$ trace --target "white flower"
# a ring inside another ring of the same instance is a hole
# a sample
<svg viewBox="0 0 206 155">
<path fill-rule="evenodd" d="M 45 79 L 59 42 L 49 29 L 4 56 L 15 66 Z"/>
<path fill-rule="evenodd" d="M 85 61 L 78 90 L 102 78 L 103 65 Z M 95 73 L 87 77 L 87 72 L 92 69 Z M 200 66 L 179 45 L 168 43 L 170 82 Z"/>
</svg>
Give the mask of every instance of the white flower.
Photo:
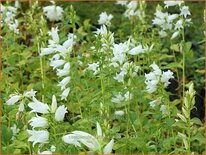
<svg viewBox="0 0 206 155">
<path fill-rule="evenodd" d="M 166 105 L 161 105 L 160 110 L 163 114 L 168 114 L 168 109 Z"/>
<path fill-rule="evenodd" d="M 37 117 L 33 117 L 30 121 L 29 119 L 29 123 L 33 128 L 33 129 L 37 127 L 40 127 L 44 128 L 48 126 L 48 122 L 46 118 L 42 117 L 41 117 L 37 115 Z"/>
<path fill-rule="evenodd" d="M 162 81 L 164 83 L 164 87 L 166 87 L 170 84 L 169 79 L 174 78 L 173 73 L 173 71 L 172 73 L 169 69 L 168 71 L 164 72 L 164 70 L 161 78 L 161 83 Z"/>
<path fill-rule="evenodd" d="M 104 147 L 103 152 L 105 154 L 111 154 L 114 143 L 114 139 L 113 139 Z"/>
<path fill-rule="evenodd" d="M 19 23 L 18 25 L 18 20 L 14 20 L 14 22 L 12 23 L 8 23 L 9 29 L 12 31 L 14 31 L 14 33 L 19 34 L 19 30 L 18 27 Z"/>
<path fill-rule="evenodd" d="M 68 134 L 64 136 L 63 135 L 62 139 L 65 143 L 69 144 L 73 144 L 73 145 L 81 147 L 79 146 L 81 146 L 79 142 L 78 141 L 78 137 L 74 134 Z"/>
<path fill-rule="evenodd" d="M 133 48 L 129 51 L 127 52 L 132 55 L 137 55 L 141 53 L 144 53 L 144 48 L 143 50 L 142 45 L 138 45 L 137 47 Z"/>
<path fill-rule="evenodd" d="M 35 112 L 45 114 L 49 112 L 49 106 L 48 105 L 43 103 L 39 101 L 34 97 L 33 98 L 33 102 L 31 102 L 27 105 L 33 110 L 30 112 Z"/>
<path fill-rule="evenodd" d="M 115 74 L 117 75 L 113 78 L 119 82 L 124 82 L 124 76 L 128 73 L 124 71 L 121 71 L 119 74 Z"/>
<path fill-rule="evenodd" d="M 181 19 L 177 21 L 175 25 L 175 30 L 179 29 L 177 30 L 179 30 L 183 28 L 183 20 Z"/>
<path fill-rule="evenodd" d="M 155 75 L 160 76 L 162 73 L 161 69 L 155 64 L 155 62 L 152 62 L 154 63 L 150 65 L 150 67 L 152 67 L 154 71 L 153 72 Z"/>
<path fill-rule="evenodd" d="M 62 13 L 64 12 L 62 8 L 58 6 L 52 5 L 50 6 L 43 7 L 43 11 L 44 13 L 50 21 L 55 21 L 62 20 Z"/>
<path fill-rule="evenodd" d="M 165 31 L 162 30 L 160 31 L 159 32 L 160 37 L 164 38 L 165 36 L 166 38 L 167 34 Z"/>
<path fill-rule="evenodd" d="M 161 100 L 161 98 L 159 98 L 150 102 L 149 103 L 152 108 L 156 107 L 155 106 L 160 104 Z"/>
<path fill-rule="evenodd" d="M 59 83 L 57 86 L 61 87 L 61 90 L 65 89 L 66 85 L 69 83 L 71 78 L 70 77 L 66 77 L 60 82 Z"/>
<path fill-rule="evenodd" d="M 30 134 L 30 136 L 28 140 L 29 141 L 33 142 L 33 148 L 35 144 L 38 143 L 48 143 L 49 137 L 49 132 L 45 130 L 41 130 L 37 131 L 33 130 L 27 130 L 28 134 Z"/>
<path fill-rule="evenodd" d="M 165 7 L 167 8 L 171 6 L 174 6 L 179 5 L 179 6 L 183 3 L 185 2 L 183 1 L 164 1 Z"/>
<path fill-rule="evenodd" d="M 94 73 L 95 76 L 99 71 L 100 70 L 99 66 L 99 62 L 95 62 L 97 63 L 88 64 L 88 70 L 92 70 Z"/>
<path fill-rule="evenodd" d="M 52 152 L 50 151 L 44 151 L 42 152 L 38 152 L 38 154 L 44 154 L 42 155 L 47 154 L 52 154 Z"/>
<path fill-rule="evenodd" d="M 51 113 L 55 113 L 57 108 L 57 104 L 56 97 L 54 94 L 52 97 L 51 111 Z"/>
<path fill-rule="evenodd" d="M 111 101 L 114 103 L 120 104 L 124 102 L 125 99 L 124 96 L 121 95 L 121 93 L 117 93 L 119 94 L 115 95 L 115 97 L 113 97 Z"/>
<path fill-rule="evenodd" d="M 128 101 L 132 99 L 133 95 L 128 91 L 124 94 L 125 101 Z"/>
<path fill-rule="evenodd" d="M 189 7 L 188 6 L 184 6 L 181 8 L 180 9 L 181 13 L 179 14 L 184 16 L 185 19 L 187 16 L 187 15 L 191 15 L 190 10 L 189 12 Z"/>
<path fill-rule="evenodd" d="M 106 25 L 108 26 L 112 23 L 110 22 L 113 17 L 110 13 L 109 16 L 106 12 L 102 12 L 99 16 L 100 17 L 98 21 L 99 24 L 102 25 Z"/>
<path fill-rule="evenodd" d="M 52 41 L 54 41 L 57 45 L 59 42 L 58 28 L 57 27 L 55 28 L 52 27 L 51 31 L 47 33 L 52 37 Z"/>
<path fill-rule="evenodd" d="M 124 111 L 120 110 L 119 111 L 115 111 L 115 115 L 120 116 L 124 115 Z"/>
<path fill-rule="evenodd" d="M 86 146 L 90 149 L 92 150 L 96 150 L 100 148 L 100 146 L 98 140 L 93 136 L 92 135 L 82 131 L 74 131 L 72 133 L 74 134 L 78 137 L 78 141 L 85 145 Z"/>
<path fill-rule="evenodd" d="M 64 119 L 64 117 L 67 112 L 67 106 L 66 108 L 63 104 L 62 106 L 59 106 L 56 111 L 55 114 L 55 120 L 59 122 L 59 121 L 63 121 Z"/>
<path fill-rule="evenodd" d="M 13 105 L 20 100 L 21 96 L 19 95 L 15 95 L 11 96 L 9 100 L 8 100 L 5 102 L 9 105 Z"/>
<path fill-rule="evenodd" d="M 98 28 L 97 31 L 93 32 L 98 35 L 103 35 L 103 36 L 108 34 L 108 33 L 107 29 L 105 25 L 102 25 L 99 30 Z"/>
<path fill-rule="evenodd" d="M 55 69 L 61 66 L 65 63 L 65 60 L 53 60 L 55 61 L 51 61 L 50 66 L 54 67 L 52 68 Z"/>
<path fill-rule="evenodd" d="M 119 0 L 115 3 L 117 4 L 121 4 L 119 5 L 126 6 L 127 5 L 127 1 L 122 0 Z"/>
<path fill-rule="evenodd" d="M 69 62 L 65 63 L 65 64 L 63 69 L 57 69 L 57 76 L 61 77 L 64 76 L 68 75 L 70 71 L 70 63 Z"/>
<path fill-rule="evenodd" d="M 50 152 L 55 152 L 56 150 L 56 148 L 53 144 L 50 149 L 52 151 Z"/>
<path fill-rule="evenodd" d="M 54 53 L 54 48 L 41 48 L 41 51 L 40 56 L 48 55 Z"/>
<path fill-rule="evenodd" d="M 99 123 L 97 121 L 96 125 L 97 131 L 97 136 L 101 138 L 103 135 L 101 127 Z"/>
<path fill-rule="evenodd" d="M 68 100 L 66 99 L 69 94 L 70 90 L 70 88 L 68 88 L 64 90 L 60 96 L 61 96 L 61 100 Z"/>
<path fill-rule="evenodd" d="M 21 112 L 25 111 L 24 110 L 24 103 L 22 101 L 19 105 L 18 111 Z"/>
<path fill-rule="evenodd" d="M 31 90 L 26 92 L 25 94 L 24 92 L 24 97 L 29 97 L 27 98 L 34 97 L 35 97 L 35 95 L 37 91 L 34 91 L 32 88 Z"/>
<path fill-rule="evenodd" d="M 16 135 L 19 133 L 20 129 L 18 128 L 17 127 L 15 123 L 12 127 L 10 127 L 12 131 L 13 134 L 12 139 L 13 140 L 14 140 Z"/>
<path fill-rule="evenodd" d="M 179 35 L 179 31 L 175 31 L 172 35 L 171 39 L 173 39 L 177 37 Z"/>
</svg>

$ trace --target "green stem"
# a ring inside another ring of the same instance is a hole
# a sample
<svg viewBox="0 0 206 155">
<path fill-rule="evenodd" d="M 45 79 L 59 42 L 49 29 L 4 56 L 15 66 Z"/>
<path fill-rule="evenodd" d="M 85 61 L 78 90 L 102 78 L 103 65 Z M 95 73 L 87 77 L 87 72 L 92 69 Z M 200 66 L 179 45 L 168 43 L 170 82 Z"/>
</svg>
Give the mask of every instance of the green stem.
<svg viewBox="0 0 206 155">
<path fill-rule="evenodd" d="M 45 87 L 44 82 L 44 74 L 43 61 L 41 56 L 39 57 L 40 59 L 40 66 L 41 74 L 41 78 L 42 82 L 41 83 L 43 91 Z M 37 44 L 38 52 L 40 55 L 40 51 L 39 40 L 37 36 Z M 42 95 L 42 102 L 44 102 L 44 95 Z"/>
</svg>

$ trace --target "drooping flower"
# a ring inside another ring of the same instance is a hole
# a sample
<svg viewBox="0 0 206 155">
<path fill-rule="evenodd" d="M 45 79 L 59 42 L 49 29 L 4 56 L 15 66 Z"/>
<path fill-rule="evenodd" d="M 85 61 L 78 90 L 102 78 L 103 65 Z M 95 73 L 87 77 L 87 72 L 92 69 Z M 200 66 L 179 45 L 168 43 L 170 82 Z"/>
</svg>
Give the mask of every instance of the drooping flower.
<svg viewBox="0 0 206 155">
<path fill-rule="evenodd" d="M 65 120 L 64 119 L 64 117 L 67 112 L 67 107 L 64 106 L 66 105 L 61 105 L 63 106 L 59 106 L 56 111 L 55 114 L 55 119 L 57 122 Z"/>
<path fill-rule="evenodd" d="M 81 147 L 80 146 L 82 145 L 78 142 L 78 137 L 74 134 L 66 134 L 68 135 L 64 135 L 62 138 L 62 139 L 65 143 L 70 144 L 77 146 Z"/>
<path fill-rule="evenodd" d="M 61 100 L 67 100 L 67 96 L 69 95 L 70 89 L 71 88 L 68 88 L 64 90 L 60 96 L 61 96 Z"/>
<path fill-rule="evenodd" d="M 57 69 L 56 68 L 61 66 L 65 64 L 65 60 L 53 60 L 55 61 L 51 61 L 50 66 L 54 67 L 53 68 L 53 69 Z"/>
<path fill-rule="evenodd" d="M 8 101 L 7 99 L 6 103 L 9 105 L 13 105 L 20 100 L 21 96 L 19 95 L 12 95 Z"/>
<path fill-rule="evenodd" d="M 171 39 L 173 39 L 177 37 L 179 35 L 179 31 L 175 31 L 172 35 Z"/>
<path fill-rule="evenodd" d="M 133 48 L 129 51 L 127 52 L 132 55 L 137 55 L 141 53 L 144 53 L 144 49 L 143 49 L 142 45 L 138 45 L 138 46 Z"/>
<path fill-rule="evenodd" d="M 33 130 L 27 130 L 27 131 L 30 136 L 28 140 L 28 141 L 33 142 L 33 147 L 34 147 L 36 143 L 42 143 L 40 144 L 48 143 L 49 137 L 49 132 L 45 130 L 41 130 L 37 131 Z"/>
<path fill-rule="evenodd" d="M 44 128 L 48 126 L 48 120 L 45 118 L 37 115 L 37 117 L 33 117 L 33 118 L 29 120 L 29 124 L 33 127 L 34 130 L 36 127 L 40 127 Z"/>
<path fill-rule="evenodd" d="M 49 106 L 46 104 L 39 101 L 34 97 L 33 98 L 33 102 L 31 102 L 27 105 L 33 110 L 30 112 L 35 112 L 45 114 L 49 112 Z"/>
<path fill-rule="evenodd" d="M 61 90 L 65 89 L 66 85 L 69 83 L 71 78 L 69 76 L 67 77 L 66 77 L 60 82 L 59 83 L 57 86 L 61 87 Z"/>
<path fill-rule="evenodd" d="M 93 74 L 96 75 L 100 70 L 99 66 L 99 62 L 95 62 L 97 63 L 88 64 L 88 70 L 90 70 L 94 72 Z"/>
<path fill-rule="evenodd" d="M 160 110 L 162 113 L 163 114 L 168 114 L 168 109 L 166 105 L 161 105 Z"/>
</svg>

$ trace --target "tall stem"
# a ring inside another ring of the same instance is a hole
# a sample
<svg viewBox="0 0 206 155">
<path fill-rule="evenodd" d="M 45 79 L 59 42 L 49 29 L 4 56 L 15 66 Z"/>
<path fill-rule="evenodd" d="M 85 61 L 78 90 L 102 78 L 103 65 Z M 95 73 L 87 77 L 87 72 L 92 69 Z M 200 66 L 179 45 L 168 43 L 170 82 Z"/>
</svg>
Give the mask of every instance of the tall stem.
<svg viewBox="0 0 206 155">
<path fill-rule="evenodd" d="M 41 56 L 39 57 L 40 59 L 40 64 L 41 76 L 41 80 L 42 80 L 41 84 L 43 91 L 45 87 L 44 82 L 44 74 L 43 61 Z M 40 55 L 40 51 L 39 40 L 37 36 L 37 44 L 38 52 Z M 42 102 L 44 102 L 44 95 L 42 95 Z"/>
</svg>

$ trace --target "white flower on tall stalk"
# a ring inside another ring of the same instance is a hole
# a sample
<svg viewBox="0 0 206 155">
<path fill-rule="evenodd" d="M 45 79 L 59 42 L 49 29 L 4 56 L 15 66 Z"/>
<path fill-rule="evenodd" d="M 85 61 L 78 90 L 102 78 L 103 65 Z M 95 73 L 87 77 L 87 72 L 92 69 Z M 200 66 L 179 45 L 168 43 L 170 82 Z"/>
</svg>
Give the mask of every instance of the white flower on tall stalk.
<svg viewBox="0 0 206 155">
<path fill-rule="evenodd" d="M 125 99 L 123 95 L 122 97 L 122 95 L 119 91 L 119 93 L 114 96 L 116 97 L 113 97 L 111 101 L 114 103 L 119 104 L 123 103 Z"/>
<path fill-rule="evenodd" d="M 172 35 L 171 39 L 173 39 L 177 37 L 179 35 L 179 31 L 175 31 Z"/>
<path fill-rule="evenodd" d="M 67 76 L 69 74 L 70 70 L 70 64 L 68 61 L 66 64 L 65 62 L 63 69 L 57 69 L 57 75 L 58 77 Z"/>
<path fill-rule="evenodd" d="M 52 68 L 55 69 L 65 64 L 65 60 L 53 60 L 55 61 L 51 61 L 50 66 L 54 67 Z"/>
<path fill-rule="evenodd" d="M 17 127 L 15 123 L 12 127 L 10 127 L 12 131 L 13 136 L 12 134 L 12 140 L 14 140 L 16 135 L 19 133 L 20 129 L 18 128 Z"/>
<path fill-rule="evenodd" d="M 179 30 L 183 28 L 183 20 L 181 19 L 177 21 L 175 25 L 175 30 Z"/>
<path fill-rule="evenodd" d="M 169 79 L 174 78 L 173 74 L 174 73 L 169 70 L 165 72 L 163 70 L 163 73 L 161 77 L 161 82 L 165 83 L 164 84 L 164 87 L 166 87 L 170 84 Z"/>
<path fill-rule="evenodd" d="M 33 110 L 30 112 L 35 112 L 44 114 L 49 113 L 49 106 L 46 104 L 39 101 L 34 97 L 33 98 L 33 102 L 31 102 L 27 105 Z"/>
<path fill-rule="evenodd" d="M 179 1 L 164 1 L 165 7 L 168 8 L 169 7 L 178 5 L 179 6 L 183 3 L 185 2 L 183 1 L 177 0 Z"/>
<path fill-rule="evenodd" d="M 6 103 L 9 105 L 13 105 L 20 100 L 21 96 L 19 95 L 12 95 L 8 101 L 7 99 Z"/>
<path fill-rule="evenodd" d="M 82 131 L 73 131 L 72 134 L 68 134 L 62 137 L 62 140 L 66 143 L 74 145 L 79 147 L 81 146 L 80 143 L 81 143 L 86 146 L 91 150 L 96 151 L 94 150 L 99 150 L 101 147 L 99 142 L 97 138 L 96 138 L 90 134 Z M 112 139 L 103 149 L 103 153 L 106 154 L 108 154 L 112 152 L 112 148 L 114 144 L 114 140 Z M 101 127 L 98 122 L 96 123 L 97 127 L 97 135 L 99 138 L 99 136 L 103 135 Z"/>
<path fill-rule="evenodd" d="M 37 131 L 33 130 L 27 130 L 27 131 L 30 136 L 28 140 L 28 141 L 33 142 L 33 147 L 34 147 L 36 143 L 42 143 L 40 144 L 48 143 L 49 137 L 49 132 L 45 130 L 41 130 Z"/>
<path fill-rule="evenodd" d="M 108 34 L 108 31 L 105 25 L 102 25 L 99 30 L 98 28 L 97 31 L 93 32 L 98 35 L 103 35 L 103 36 Z"/>
<path fill-rule="evenodd" d="M 51 111 L 51 113 L 55 113 L 57 108 L 57 104 L 56 97 L 54 94 L 52 97 Z"/>
<path fill-rule="evenodd" d="M 31 90 L 24 93 L 24 97 L 31 98 L 31 97 L 35 97 L 35 95 L 37 91 L 34 91 L 32 88 Z"/>
<path fill-rule="evenodd" d="M 164 31 L 162 30 L 158 32 L 161 38 L 162 37 L 163 38 L 167 36 L 167 33 Z"/>
<path fill-rule="evenodd" d="M 56 111 L 55 114 L 55 119 L 57 122 L 62 121 L 63 121 L 66 113 L 69 113 L 67 111 L 67 107 L 64 106 L 66 105 L 61 105 L 63 106 L 59 106 Z"/>
<path fill-rule="evenodd" d="M 116 72 L 116 76 L 113 78 L 119 82 L 124 82 L 124 76 L 128 73 L 125 71 L 121 71 L 118 75 Z"/>
<path fill-rule="evenodd" d="M 47 154 L 52 154 L 52 152 L 50 151 L 44 151 L 42 152 L 38 151 L 38 154 L 44 154 L 42 155 Z"/>
<path fill-rule="evenodd" d="M 124 94 L 124 97 L 126 102 L 132 99 L 133 95 L 128 91 Z"/>
<path fill-rule="evenodd" d="M 62 10 L 64 9 L 58 6 L 52 5 L 50 6 L 43 7 L 43 11 L 47 18 L 51 21 L 57 21 L 62 20 L 64 10 Z"/>
<path fill-rule="evenodd" d="M 138 46 L 133 48 L 129 51 L 127 52 L 131 55 L 137 55 L 141 53 L 144 53 L 144 49 L 143 49 L 142 45 L 138 45 Z"/>
<path fill-rule="evenodd" d="M 55 28 L 52 27 L 51 31 L 48 32 L 48 34 L 52 37 L 52 41 L 53 41 L 57 44 L 59 44 L 59 40 L 58 29 L 57 27 Z"/>
<path fill-rule="evenodd" d="M 97 63 L 88 64 L 88 70 L 90 70 L 94 72 L 93 74 L 96 75 L 100 70 L 99 66 L 99 62 L 95 62 Z"/>
<path fill-rule="evenodd" d="M 110 22 L 113 17 L 113 15 L 109 14 L 109 16 L 106 12 L 102 12 L 99 16 L 99 18 L 98 23 L 101 25 L 107 25 L 107 26 L 111 25 L 111 22 Z"/>
<path fill-rule="evenodd" d="M 117 111 L 116 110 L 114 114 L 118 116 L 123 116 L 124 115 L 124 111 L 120 110 Z"/>
<path fill-rule="evenodd" d="M 14 22 L 12 23 L 8 23 L 9 29 L 14 32 L 14 33 L 19 34 L 19 30 L 18 27 L 19 25 L 18 20 L 14 20 Z"/>
<path fill-rule="evenodd" d="M 34 128 L 39 127 L 46 128 L 48 125 L 48 120 L 46 118 L 36 115 L 38 116 L 34 117 L 28 121 L 30 122 L 29 123 L 32 127 L 32 129 L 36 129 Z"/>
<path fill-rule="evenodd" d="M 71 88 L 68 88 L 64 90 L 60 96 L 61 96 L 61 100 L 67 100 L 67 96 L 69 95 L 70 89 Z"/>
<path fill-rule="evenodd" d="M 60 82 L 59 83 L 57 86 L 61 87 L 61 90 L 64 90 L 67 84 L 70 82 L 71 78 L 69 76 L 67 77 L 66 77 Z"/>
<path fill-rule="evenodd" d="M 40 56 L 48 55 L 54 53 L 55 49 L 53 48 L 41 48 L 40 51 L 41 51 Z"/>
<path fill-rule="evenodd" d="M 191 14 L 189 10 L 189 7 L 187 6 L 182 6 L 184 7 L 180 8 L 181 13 L 179 14 L 182 15 L 184 16 L 185 19 L 188 15 L 192 15 Z"/>
</svg>

